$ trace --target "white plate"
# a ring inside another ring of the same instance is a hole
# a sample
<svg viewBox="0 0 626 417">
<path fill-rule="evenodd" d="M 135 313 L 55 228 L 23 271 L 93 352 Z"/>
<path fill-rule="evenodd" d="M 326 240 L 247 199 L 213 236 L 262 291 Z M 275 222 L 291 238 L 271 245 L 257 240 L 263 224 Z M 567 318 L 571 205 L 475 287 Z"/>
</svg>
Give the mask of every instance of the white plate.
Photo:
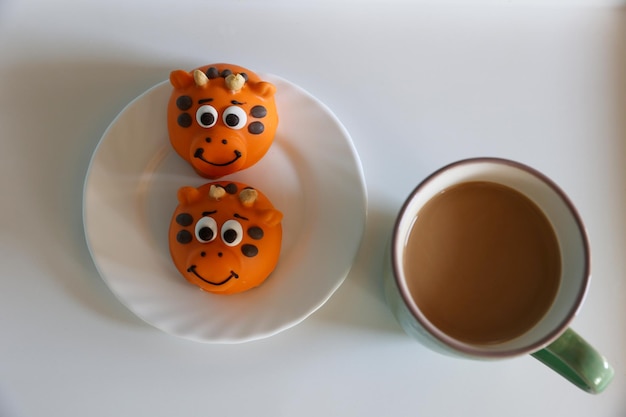
<svg viewBox="0 0 626 417">
<path fill-rule="evenodd" d="M 229 296 L 209 294 L 188 283 L 177 271 L 170 259 L 167 236 L 170 219 L 177 204 L 176 193 L 179 187 L 187 185 L 197 186 L 209 181 L 198 176 L 170 147 L 166 125 L 166 106 L 172 88 L 167 81 L 152 88 L 126 106 L 105 132 L 93 155 L 84 186 L 83 219 L 88 246 L 99 273 L 116 296 L 140 318 L 167 333 L 200 342 L 237 343 L 268 337 L 299 323 L 324 304 L 345 279 L 356 255 L 364 231 L 367 201 L 364 177 L 359 158 L 347 131 L 327 107 L 299 87 L 275 76 L 265 75 L 263 79 L 273 82 L 277 88 L 276 99 L 280 120 L 275 141 L 266 156 L 252 168 L 223 178 L 246 183 L 263 191 L 284 214 L 282 252 L 277 268 L 263 285 L 247 292 Z"/>
</svg>

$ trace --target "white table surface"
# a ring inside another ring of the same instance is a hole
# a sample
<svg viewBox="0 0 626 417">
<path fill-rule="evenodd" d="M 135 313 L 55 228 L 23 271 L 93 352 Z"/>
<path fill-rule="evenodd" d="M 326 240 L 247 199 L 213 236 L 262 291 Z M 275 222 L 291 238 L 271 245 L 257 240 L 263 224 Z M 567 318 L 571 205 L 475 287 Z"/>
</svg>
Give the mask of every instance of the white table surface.
<svg viewBox="0 0 626 417">
<path fill-rule="evenodd" d="M 621 1 L 488 2 L 328 1 L 136 1 L 3 0 L 0 4 L 0 325 L 0 417 L 64 416 L 405 416 L 625 416 L 626 410 L 626 12 Z M 177 68 L 190 68 L 212 62 L 232 62 L 289 79 L 325 102 L 348 128 L 362 160 L 369 196 L 368 220 L 361 249 L 346 281 L 324 306 L 299 325 L 268 339 L 237 345 L 205 345 L 170 336 L 144 323 L 117 300 L 97 273 L 86 247 L 81 215 L 82 187 L 91 153 L 108 124 L 126 103 Z M 586 302 L 572 326 L 608 357 L 617 372 L 612 385 L 601 395 L 591 396 L 570 385 L 531 357 L 484 363 L 445 357 L 423 348 L 403 333 L 383 301 L 380 278 L 383 252 L 392 221 L 403 199 L 422 178 L 440 166 L 461 158 L 486 155 L 511 158 L 538 168 L 559 183 L 577 205 L 587 227 L 593 251 L 593 278 Z"/>
</svg>

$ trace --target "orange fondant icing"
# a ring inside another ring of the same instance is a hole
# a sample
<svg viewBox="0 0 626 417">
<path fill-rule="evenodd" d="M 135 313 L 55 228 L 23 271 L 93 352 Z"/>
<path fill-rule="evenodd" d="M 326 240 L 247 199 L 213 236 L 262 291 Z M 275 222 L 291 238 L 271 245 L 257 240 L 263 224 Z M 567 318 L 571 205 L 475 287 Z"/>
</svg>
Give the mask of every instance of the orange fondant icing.
<svg viewBox="0 0 626 417">
<path fill-rule="evenodd" d="M 211 293 L 230 294 L 241 292 L 257 286 L 264 282 L 275 268 L 279 258 L 282 236 L 282 213 L 276 209 L 263 193 L 244 184 L 236 182 L 221 181 L 209 183 L 197 188 L 191 187 L 182 187 L 178 192 L 179 204 L 174 213 L 170 224 L 169 235 L 170 254 L 177 269 L 189 282 Z"/>
<path fill-rule="evenodd" d="M 204 66 L 190 72 L 182 70 L 171 71 L 170 80 L 173 90 L 167 107 L 168 131 L 170 140 L 176 152 L 194 168 L 197 173 L 207 178 L 214 179 L 248 168 L 260 160 L 269 149 L 275 136 L 278 120 L 274 96 L 276 89 L 274 85 L 261 79 L 256 73 L 239 66 L 228 64 L 215 64 Z"/>
</svg>

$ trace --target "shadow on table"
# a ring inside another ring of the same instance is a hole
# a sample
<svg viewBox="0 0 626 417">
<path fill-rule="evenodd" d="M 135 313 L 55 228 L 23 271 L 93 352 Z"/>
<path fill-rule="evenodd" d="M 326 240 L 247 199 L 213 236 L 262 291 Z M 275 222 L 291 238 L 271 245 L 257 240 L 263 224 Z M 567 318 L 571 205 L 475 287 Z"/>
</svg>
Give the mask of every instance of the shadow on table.
<svg viewBox="0 0 626 417">
<path fill-rule="evenodd" d="M 391 205 L 381 205 L 380 201 L 387 200 L 375 195 L 370 195 L 366 227 L 360 248 L 348 277 L 342 285 L 321 310 L 314 315 L 313 319 L 324 321 L 333 326 L 342 326 L 349 327 L 355 331 L 382 333 L 402 337 L 407 337 L 394 317 L 386 304 L 383 289 L 383 278 L 384 260 L 388 247 L 394 222 L 399 208 Z"/>
</svg>

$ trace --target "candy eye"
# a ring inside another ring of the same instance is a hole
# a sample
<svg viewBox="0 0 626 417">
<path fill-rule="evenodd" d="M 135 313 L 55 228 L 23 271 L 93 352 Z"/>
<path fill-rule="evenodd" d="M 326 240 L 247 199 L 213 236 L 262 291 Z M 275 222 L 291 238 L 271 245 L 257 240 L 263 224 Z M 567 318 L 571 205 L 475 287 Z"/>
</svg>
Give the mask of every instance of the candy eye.
<svg viewBox="0 0 626 417">
<path fill-rule="evenodd" d="M 241 241 L 243 237 L 243 230 L 241 225 L 238 221 L 234 220 L 227 220 L 222 227 L 222 239 L 226 245 L 230 246 L 234 246 L 238 245 Z"/>
<path fill-rule="evenodd" d="M 213 218 L 209 217 L 203 217 L 196 223 L 195 230 L 195 234 L 197 239 L 202 243 L 207 243 L 215 239 L 217 235 L 217 223 Z"/>
<path fill-rule="evenodd" d="M 245 111 L 241 107 L 235 106 L 229 106 L 224 112 L 222 117 L 224 122 L 229 128 L 234 129 L 240 129 L 245 126 L 247 121 L 247 117 Z"/>
<path fill-rule="evenodd" d="M 196 119 L 199 125 L 205 128 L 209 128 L 215 125 L 217 121 L 218 115 L 217 110 L 212 106 L 208 105 L 204 105 L 197 109 L 196 115 Z"/>
</svg>

